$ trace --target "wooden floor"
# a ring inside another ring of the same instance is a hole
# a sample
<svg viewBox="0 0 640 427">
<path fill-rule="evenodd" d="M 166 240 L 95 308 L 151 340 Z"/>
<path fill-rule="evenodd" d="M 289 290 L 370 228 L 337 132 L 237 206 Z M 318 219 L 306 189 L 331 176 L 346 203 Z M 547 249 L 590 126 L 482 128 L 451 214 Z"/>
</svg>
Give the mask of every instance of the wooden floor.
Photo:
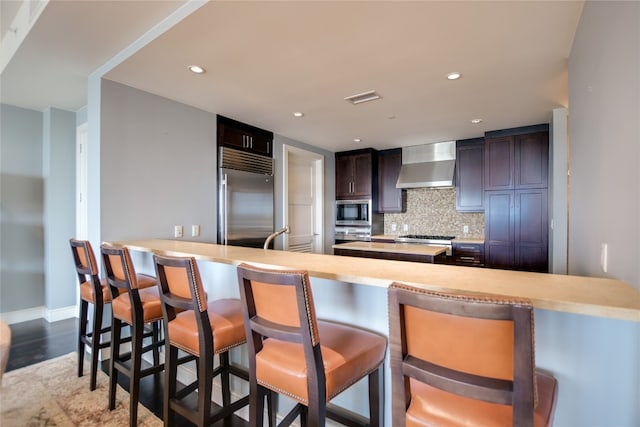
<svg viewBox="0 0 640 427">
<path fill-rule="evenodd" d="M 12 332 L 12 339 L 7 369 L 9 371 L 67 354 L 77 350 L 78 319 L 74 318 L 50 323 L 42 319 L 9 325 Z M 163 374 L 158 375 L 151 375 L 142 379 L 140 389 L 140 402 L 162 420 L 163 396 Z M 215 426 L 244 427 L 249 424 L 237 416 L 225 424 L 223 420 L 213 425 Z M 120 374 L 117 381 L 125 390 L 129 390 L 128 379 Z M 192 424 L 176 415 L 176 427 L 191 426 Z M 89 388 L 89 363 L 85 362 L 85 376 Z M 101 366 L 103 371 L 108 374 L 108 361 L 104 361 Z M 105 404 L 108 398 L 105 394 Z"/>
</svg>

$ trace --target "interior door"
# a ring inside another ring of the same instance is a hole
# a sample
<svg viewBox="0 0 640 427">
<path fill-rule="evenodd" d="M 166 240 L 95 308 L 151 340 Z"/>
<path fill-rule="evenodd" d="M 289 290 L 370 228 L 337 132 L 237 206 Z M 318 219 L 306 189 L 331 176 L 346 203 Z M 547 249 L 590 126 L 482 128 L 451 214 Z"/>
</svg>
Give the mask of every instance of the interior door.
<svg viewBox="0 0 640 427">
<path fill-rule="evenodd" d="M 286 217 L 285 222 L 290 226 L 290 233 L 285 235 L 285 249 L 290 251 L 316 253 L 324 253 L 323 238 L 323 156 L 303 150 L 285 146 L 286 171 L 285 182 L 287 187 L 286 208 Z"/>
</svg>

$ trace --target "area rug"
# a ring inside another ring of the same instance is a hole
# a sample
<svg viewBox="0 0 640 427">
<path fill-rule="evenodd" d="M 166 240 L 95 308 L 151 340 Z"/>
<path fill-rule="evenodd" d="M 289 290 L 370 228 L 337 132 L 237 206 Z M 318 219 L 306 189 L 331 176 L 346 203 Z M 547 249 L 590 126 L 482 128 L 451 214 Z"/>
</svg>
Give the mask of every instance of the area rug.
<svg viewBox="0 0 640 427">
<path fill-rule="evenodd" d="M 5 373 L 0 388 L 0 427 L 53 427 L 100 426 L 119 427 L 129 425 L 129 394 L 119 386 L 116 395 L 116 407 L 112 412 L 108 408 L 108 376 L 101 371 L 98 372 L 97 387 L 95 391 L 89 391 L 89 375 L 77 378 L 77 357 L 75 352 L 70 354 Z M 162 421 L 139 403 L 138 412 L 138 427 L 148 427 L 163 426 Z"/>
</svg>

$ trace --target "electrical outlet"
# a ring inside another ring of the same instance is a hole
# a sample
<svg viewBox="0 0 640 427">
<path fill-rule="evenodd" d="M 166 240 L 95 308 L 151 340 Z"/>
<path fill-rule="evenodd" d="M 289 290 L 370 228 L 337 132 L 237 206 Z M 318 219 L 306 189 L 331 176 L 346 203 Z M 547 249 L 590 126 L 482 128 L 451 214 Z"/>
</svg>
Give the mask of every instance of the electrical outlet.
<svg viewBox="0 0 640 427">
<path fill-rule="evenodd" d="M 191 236 L 194 237 L 198 237 L 200 234 L 200 226 L 198 225 L 192 225 L 191 230 Z"/>
<path fill-rule="evenodd" d="M 183 236 L 183 226 L 181 225 L 175 225 L 174 228 L 174 237 L 177 238 L 182 238 Z"/>
<path fill-rule="evenodd" d="M 408 232 L 409 228 L 409 225 L 407 224 L 403 224 L 403 230 L 404 232 Z"/>
<path fill-rule="evenodd" d="M 469 227 L 468 225 L 464 225 L 463 228 L 463 232 L 464 234 L 468 234 L 469 232 Z"/>
<path fill-rule="evenodd" d="M 397 225 L 396 223 L 392 223 L 391 226 L 391 230 L 395 232 L 396 230 L 397 232 Z"/>
</svg>

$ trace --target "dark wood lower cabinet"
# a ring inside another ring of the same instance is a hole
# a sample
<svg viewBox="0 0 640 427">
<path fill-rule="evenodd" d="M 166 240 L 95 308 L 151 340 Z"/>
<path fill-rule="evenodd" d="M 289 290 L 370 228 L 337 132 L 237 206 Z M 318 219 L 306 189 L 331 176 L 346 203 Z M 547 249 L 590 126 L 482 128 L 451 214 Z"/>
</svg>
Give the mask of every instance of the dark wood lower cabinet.
<svg viewBox="0 0 640 427">
<path fill-rule="evenodd" d="M 460 266 L 467 266 L 482 267 L 485 265 L 484 248 L 484 244 L 480 243 L 466 243 L 454 242 L 452 246 L 453 264 Z"/>
<path fill-rule="evenodd" d="M 487 267 L 540 272 L 548 272 L 548 250 L 547 189 L 525 189 L 519 190 L 485 191 L 485 260 Z"/>
<path fill-rule="evenodd" d="M 383 252 L 343 249 L 336 249 L 334 251 L 334 255 L 379 259 L 417 262 L 430 263 L 445 264 L 447 260 L 446 253 L 444 252 L 435 256 L 389 252 Z"/>
</svg>

